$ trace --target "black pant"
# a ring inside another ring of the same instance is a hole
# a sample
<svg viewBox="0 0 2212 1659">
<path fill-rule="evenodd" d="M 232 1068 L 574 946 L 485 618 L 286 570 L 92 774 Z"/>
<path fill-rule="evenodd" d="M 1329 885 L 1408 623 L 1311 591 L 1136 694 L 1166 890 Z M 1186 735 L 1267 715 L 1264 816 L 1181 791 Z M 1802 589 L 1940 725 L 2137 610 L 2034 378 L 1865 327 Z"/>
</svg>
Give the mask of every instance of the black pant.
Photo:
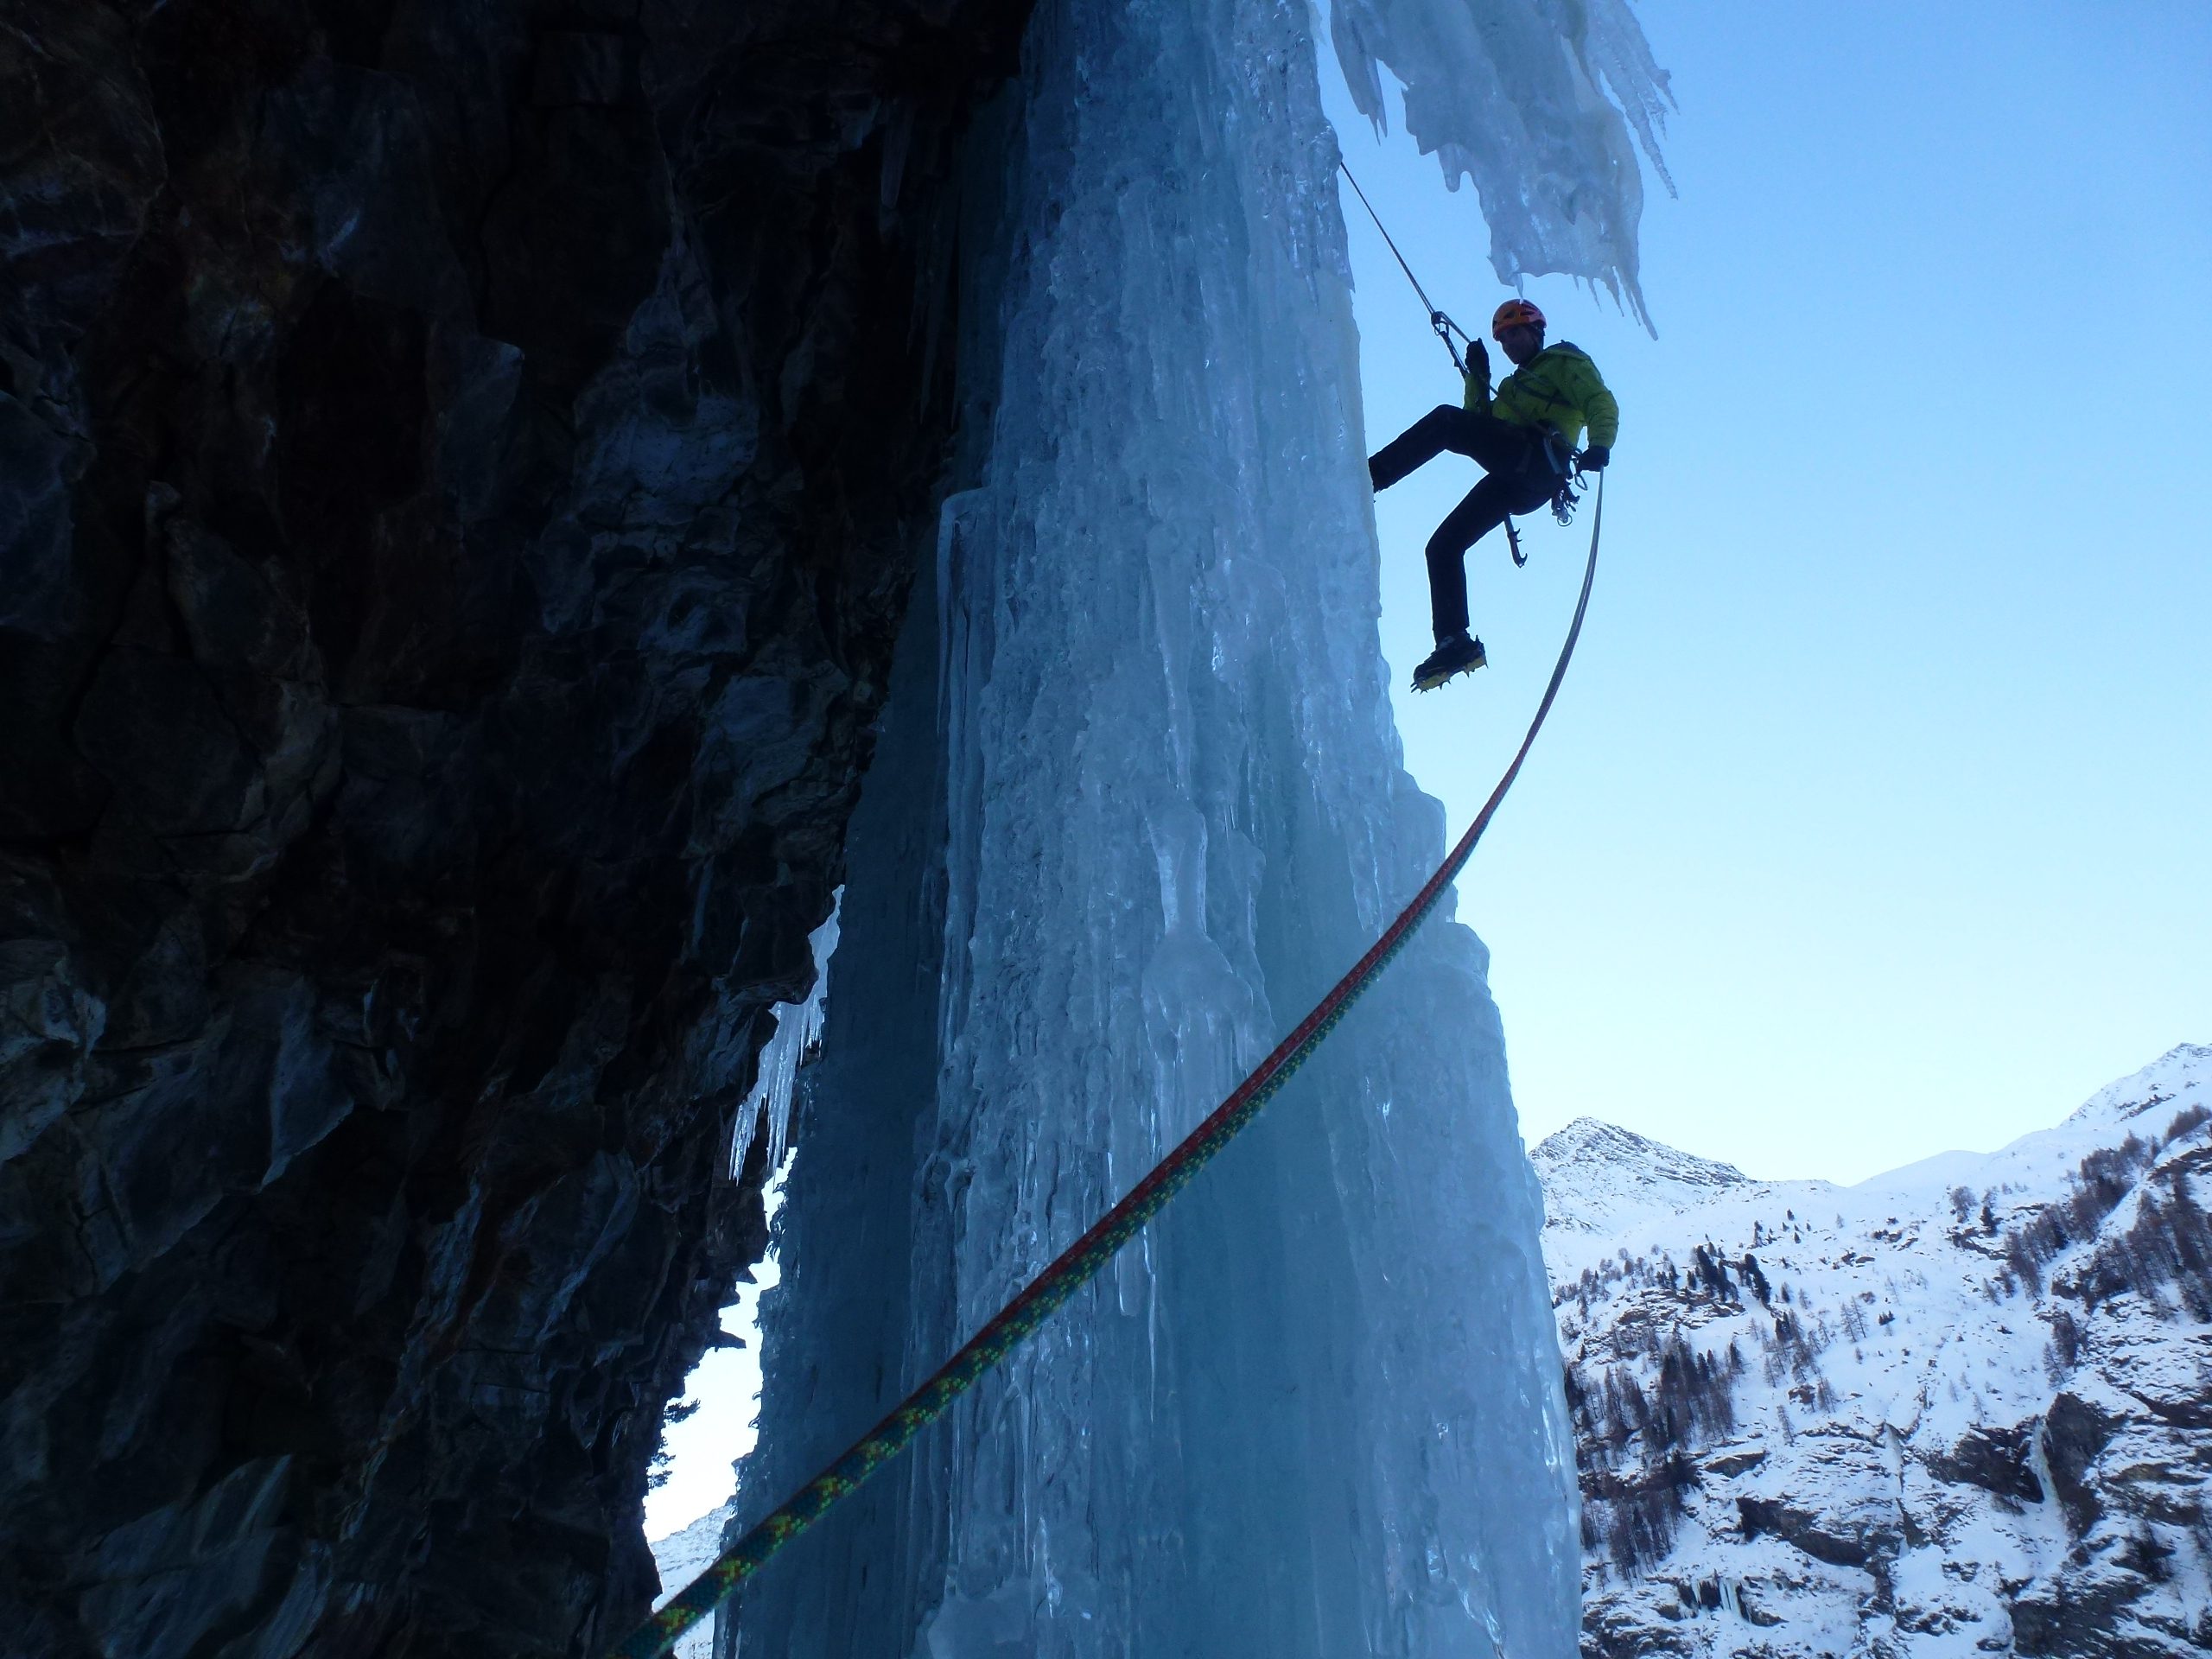
<svg viewBox="0 0 2212 1659">
<path fill-rule="evenodd" d="M 1376 490 L 1386 489 L 1446 449 L 1478 461 L 1487 474 L 1437 527 L 1426 546 L 1434 632 L 1439 641 L 1468 629 L 1468 613 L 1464 563 L 1465 551 L 1510 516 L 1533 512 L 1549 500 L 1559 485 L 1545 458 L 1541 435 L 1533 428 L 1506 423 L 1492 416 L 1446 405 L 1437 407 L 1370 458 L 1370 478 Z"/>
</svg>

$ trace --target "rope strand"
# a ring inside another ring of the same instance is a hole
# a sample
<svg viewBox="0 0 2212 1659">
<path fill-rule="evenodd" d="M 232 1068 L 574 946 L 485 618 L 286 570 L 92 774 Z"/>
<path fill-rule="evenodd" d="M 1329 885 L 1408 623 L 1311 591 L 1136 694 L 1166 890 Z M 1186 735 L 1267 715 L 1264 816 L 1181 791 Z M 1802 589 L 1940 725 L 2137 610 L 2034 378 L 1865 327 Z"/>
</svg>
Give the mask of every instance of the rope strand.
<svg viewBox="0 0 2212 1659">
<path fill-rule="evenodd" d="M 1457 332 L 1463 340 L 1472 341 L 1473 337 L 1436 306 L 1427 293 L 1344 159 L 1339 156 L 1339 168 L 1360 200 L 1428 314 L 1430 325 L 1447 350 L 1456 368 L 1463 377 L 1468 372 L 1461 353 L 1451 340 L 1451 332 Z"/>
<path fill-rule="evenodd" d="M 613 1659 L 661 1659 L 681 1637 L 785 1546 L 909 1446 L 916 1436 L 1072 1296 L 1245 1126 L 1311 1055 L 1401 950 L 1465 865 L 1518 774 L 1554 702 L 1580 637 L 1594 579 L 1602 518 L 1603 477 L 1600 474 L 1586 569 L 1570 628 L 1542 698 L 1511 762 L 1469 828 L 1411 902 L 1332 991 L 1214 1111 L 1097 1222 L 1027 1285 L 963 1347 L 871 1431 L 750 1530 L 614 1649 Z"/>
</svg>

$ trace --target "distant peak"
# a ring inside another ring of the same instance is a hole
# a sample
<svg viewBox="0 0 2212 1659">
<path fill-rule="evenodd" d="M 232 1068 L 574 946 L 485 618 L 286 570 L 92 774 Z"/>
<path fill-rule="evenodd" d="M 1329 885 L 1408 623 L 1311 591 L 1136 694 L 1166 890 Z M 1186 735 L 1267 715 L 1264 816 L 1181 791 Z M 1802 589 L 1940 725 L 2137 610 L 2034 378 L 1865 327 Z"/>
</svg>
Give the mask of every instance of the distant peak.
<svg viewBox="0 0 2212 1659">
<path fill-rule="evenodd" d="M 1696 1156 L 1599 1119 L 1580 1117 L 1541 1141 L 1529 1155 L 1545 1195 L 1548 1226 L 1586 1232 L 1608 1230 L 1630 1209 L 1680 1211 L 1704 1202 L 1725 1189 L 1749 1184 L 1749 1178 L 1732 1165 Z"/>
<path fill-rule="evenodd" d="M 2140 1071 L 2098 1091 L 2070 1116 L 2069 1122 L 2124 1122 L 2179 1100 L 2187 1104 L 2199 1103 L 2212 1096 L 2212 1046 L 2183 1043 L 2177 1046 Z"/>
<path fill-rule="evenodd" d="M 1530 1154 L 1541 1174 L 1550 1167 L 1589 1165 L 1638 1166 L 1694 1185 L 1712 1187 L 1746 1183 L 1750 1179 L 1733 1165 L 1694 1155 L 1602 1120 L 1586 1116 L 1576 1119 L 1541 1141 Z"/>
</svg>

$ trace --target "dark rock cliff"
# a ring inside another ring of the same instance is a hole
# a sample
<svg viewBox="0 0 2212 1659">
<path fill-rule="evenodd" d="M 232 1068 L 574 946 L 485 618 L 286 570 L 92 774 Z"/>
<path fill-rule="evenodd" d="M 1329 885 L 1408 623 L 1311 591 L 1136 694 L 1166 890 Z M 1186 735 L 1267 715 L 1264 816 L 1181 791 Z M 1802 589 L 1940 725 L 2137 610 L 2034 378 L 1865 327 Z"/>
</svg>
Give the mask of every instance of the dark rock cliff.
<svg viewBox="0 0 2212 1659">
<path fill-rule="evenodd" d="M 729 1179 L 724 1150 L 774 1002 L 804 991 L 912 566 L 947 441 L 953 172 L 965 110 L 1012 66 L 1024 0 L 9 0 L 0 27 L 0 1612 L 11 1654 L 230 1656 L 594 1653 L 643 1611 L 652 1581 L 638 1516 L 660 1414 L 761 1237 L 757 1169 Z"/>
</svg>

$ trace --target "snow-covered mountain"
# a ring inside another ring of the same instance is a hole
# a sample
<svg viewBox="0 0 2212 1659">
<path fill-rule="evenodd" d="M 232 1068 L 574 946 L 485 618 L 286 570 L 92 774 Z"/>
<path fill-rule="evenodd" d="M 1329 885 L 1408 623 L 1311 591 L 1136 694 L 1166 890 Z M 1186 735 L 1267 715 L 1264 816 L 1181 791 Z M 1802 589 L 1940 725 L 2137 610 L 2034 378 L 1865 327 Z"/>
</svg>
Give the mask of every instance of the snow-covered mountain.
<svg viewBox="0 0 2212 1659">
<path fill-rule="evenodd" d="M 1548 1203 L 1547 1240 L 1563 1230 L 1606 1238 L 1707 1202 L 1727 1189 L 1749 1185 L 1749 1179 L 1732 1165 L 1694 1156 L 1586 1116 L 1576 1120 L 1542 1141 L 1531 1157 L 1548 1196 L 1559 1194 L 1562 1203 Z"/>
<path fill-rule="evenodd" d="M 679 1530 L 650 1544 L 662 1586 L 653 1604 L 657 1610 L 711 1565 L 723 1548 L 723 1534 L 736 1508 L 734 1498 Z M 713 1649 L 716 1617 L 709 1615 L 676 1644 L 671 1659 L 708 1659 Z"/>
<path fill-rule="evenodd" d="M 1762 1182 L 1589 1118 L 1568 1125 L 1531 1154 L 1547 1196 L 1545 1241 L 1577 1430 L 1586 1544 L 1585 1656 L 2164 1656 L 2212 1650 L 2212 1235 L 2203 1192 L 2212 1175 L 2212 1047 L 2183 1046 L 2096 1096 L 2062 1124 L 1989 1155 L 1948 1154 L 1847 1189 L 1820 1182 Z"/>
</svg>

